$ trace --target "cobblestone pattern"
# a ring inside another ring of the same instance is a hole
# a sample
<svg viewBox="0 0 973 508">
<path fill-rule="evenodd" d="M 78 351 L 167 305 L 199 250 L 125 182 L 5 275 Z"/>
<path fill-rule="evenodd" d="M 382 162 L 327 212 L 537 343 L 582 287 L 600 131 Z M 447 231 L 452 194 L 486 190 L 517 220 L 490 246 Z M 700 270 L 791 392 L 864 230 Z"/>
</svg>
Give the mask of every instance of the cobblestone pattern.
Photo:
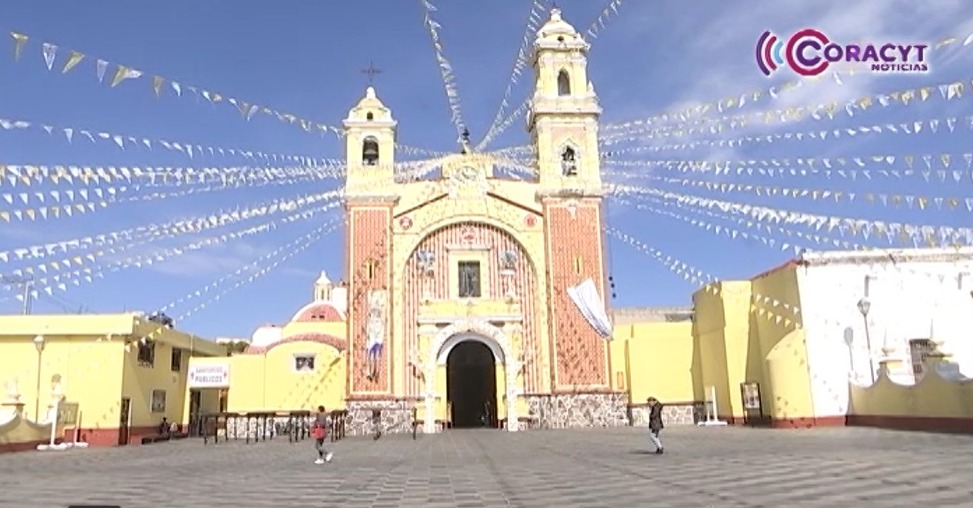
<svg viewBox="0 0 973 508">
<path fill-rule="evenodd" d="M 663 421 L 665 426 L 676 425 L 695 425 L 702 417 L 702 409 L 699 404 L 686 404 L 682 405 L 664 405 L 663 410 Z M 648 421 L 649 409 L 647 405 L 638 405 L 629 408 L 632 425 L 638 427 L 648 427 Z"/>
<path fill-rule="evenodd" d="M 410 400 L 386 400 L 382 401 L 348 401 L 346 407 L 348 414 L 348 420 L 346 424 L 346 432 L 348 436 L 374 435 L 376 429 L 373 420 L 374 410 L 380 410 L 381 418 L 380 428 L 382 432 L 387 434 L 406 433 L 412 434 L 414 418 L 413 411 L 417 402 Z"/>
<path fill-rule="evenodd" d="M 205 446 L 196 438 L 143 446 L 7 454 L 0 459 L 0 508 L 55 508 L 74 504 L 117 505 L 126 508 L 259 508 L 282 507 L 461 508 L 507 506 L 521 508 L 559 507 L 618 508 L 737 506 L 747 508 L 929 506 L 939 508 L 969 507 L 973 492 L 969 480 L 973 475 L 973 437 L 854 428 L 779 430 L 730 427 L 708 428 L 677 426 L 662 432 L 667 454 L 654 456 L 645 429 L 626 428 L 512 433 L 488 430 L 449 431 L 416 439 L 393 434 L 379 440 L 353 438 L 334 443 L 334 462 L 317 466 L 311 441 L 293 443 L 278 439 L 246 445 L 242 440 Z"/>
<path fill-rule="evenodd" d="M 611 394 L 569 394 L 547 395 L 531 395 L 526 397 L 528 405 L 528 416 L 535 420 L 533 428 L 550 429 L 629 426 L 627 394 L 621 393 Z"/>
</svg>

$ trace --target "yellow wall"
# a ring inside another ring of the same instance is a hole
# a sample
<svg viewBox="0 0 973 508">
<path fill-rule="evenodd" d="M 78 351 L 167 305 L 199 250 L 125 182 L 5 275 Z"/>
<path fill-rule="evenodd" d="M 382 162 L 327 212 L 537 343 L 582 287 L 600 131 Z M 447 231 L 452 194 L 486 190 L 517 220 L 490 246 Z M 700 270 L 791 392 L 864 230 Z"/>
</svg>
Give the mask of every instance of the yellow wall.
<svg viewBox="0 0 973 508">
<path fill-rule="evenodd" d="M 694 351 L 692 323 L 688 322 L 660 322 L 619 325 L 615 327 L 614 338 L 610 346 L 611 362 L 613 368 L 612 383 L 613 389 L 627 392 L 631 404 L 642 404 L 650 395 L 668 402 L 690 402 L 696 399 L 694 395 L 695 384 L 693 367 Z"/>
<path fill-rule="evenodd" d="M 767 301 L 776 299 L 800 308 L 796 270 L 794 266 L 787 266 L 755 279 L 752 284 L 753 293 L 761 296 L 754 303 L 751 315 L 751 341 L 756 334 L 760 355 L 763 359 L 762 400 L 765 414 L 775 419 L 793 419 L 814 418 L 813 406 L 804 330 L 799 323 L 791 320 L 788 311 Z"/>
<path fill-rule="evenodd" d="M 183 351 L 179 371 L 172 371 L 171 366 L 172 346 L 156 341 L 154 362 L 152 366 L 142 365 L 137 361 L 138 347 L 133 343 L 126 352 L 124 360 L 124 371 L 121 397 L 128 397 L 131 401 L 131 426 L 136 427 L 158 426 L 164 416 L 170 422 L 183 422 L 184 417 L 189 352 Z M 165 410 L 161 412 L 152 412 L 151 407 L 151 398 L 153 390 L 164 390 L 166 394 Z"/>
<path fill-rule="evenodd" d="M 850 412 L 856 415 L 864 415 L 874 417 L 900 417 L 914 420 L 918 418 L 959 419 L 973 420 L 973 382 L 945 380 L 934 372 L 937 361 L 933 359 L 927 362 L 927 373 L 913 386 L 899 385 L 889 379 L 885 369 L 881 369 L 882 374 L 874 385 L 867 387 L 852 386 L 850 390 Z M 928 428 L 933 429 L 938 425 L 932 423 Z"/>
<path fill-rule="evenodd" d="M 807 364 L 807 354 L 803 331 L 798 320 L 781 306 L 772 304 L 775 299 L 799 307 L 797 278 L 794 266 L 786 266 L 748 281 L 727 281 L 706 286 L 694 294 L 695 318 L 694 338 L 700 375 L 695 400 L 706 400 L 703 391 L 714 385 L 720 418 L 735 419 L 744 417 L 741 383 L 755 382 L 760 384 L 764 416 L 779 420 L 801 419 L 813 416 L 810 379 Z"/>
<path fill-rule="evenodd" d="M 17 378 L 26 417 L 33 420 L 37 406 L 38 357 L 40 361 L 40 403 L 42 416 L 50 402 L 53 376 L 60 376 L 62 393 L 68 402 L 78 403 L 82 429 L 113 429 L 119 427 L 121 398 L 131 397 L 132 426 L 158 425 L 164 415 L 171 421 L 182 421 L 189 352 L 184 352 L 182 368 L 177 374 L 170 370 L 171 349 L 173 344 L 186 349 L 192 348 L 196 354 L 211 354 L 225 352 L 225 347 L 171 329 L 163 329 L 134 314 L 106 314 L 102 315 L 0 316 L 0 384 Z M 125 344 L 146 336 L 155 337 L 155 368 L 140 367 L 137 361 L 137 346 Z M 167 405 L 165 413 L 150 414 L 149 400 L 154 387 L 167 390 Z M 33 340 L 38 336 L 44 337 L 44 348 L 39 356 Z"/>
<path fill-rule="evenodd" d="M 0 336 L 0 380 L 5 383 L 16 377 L 21 393 L 21 400 L 25 405 L 24 414 L 27 419 L 34 420 L 37 409 L 38 356 L 40 359 L 40 413 L 42 420 L 51 399 L 53 375 L 60 375 L 63 393 L 67 401 L 78 403 L 84 428 L 113 428 L 118 426 L 118 398 L 121 391 L 124 344 L 120 337 L 108 340 L 91 337 L 45 335 L 45 347 L 40 356 L 32 341 L 36 334 L 21 336 Z M 0 397 L 6 398 L 5 392 Z"/>
<path fill-rule="evenodd" d="M 329 410 L 340 409 L 345 407 L 346 369 L 346 360 L 343 354 L 331 346 L 316 342 L 306 341 L 279 344 L 263 354 L 241 354 L 230 357 L 230 384 L 227 410 L 232 412 L 263 411 L 310 410 L 324 404 Z M 294 354 L 316 354 L 315 371 L 307 373 L 294 372 Z"/>
</svg>

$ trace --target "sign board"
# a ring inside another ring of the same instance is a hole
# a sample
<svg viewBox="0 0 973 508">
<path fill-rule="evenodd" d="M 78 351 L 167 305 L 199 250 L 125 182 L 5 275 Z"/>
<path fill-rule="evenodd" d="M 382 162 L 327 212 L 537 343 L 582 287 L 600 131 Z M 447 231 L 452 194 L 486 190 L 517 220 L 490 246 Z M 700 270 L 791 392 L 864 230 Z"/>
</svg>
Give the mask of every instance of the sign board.
<svg viewBox="0 0 973 508">
<path fill-rule="evenodd" d="M 75 403 L 62 401 L 59 405 L 57 414 L 58 424 L 61 425 L 72 425 L 77 422 L 78 416 L 79 404 Z"/>
<path fill-rule="evenodd" d="M 229 387 L 229 365 L 222 363 L 194 363 L 189 366 L 188 375 L 188 384 L 189 388 L 225 388 Z"/>
</svg>

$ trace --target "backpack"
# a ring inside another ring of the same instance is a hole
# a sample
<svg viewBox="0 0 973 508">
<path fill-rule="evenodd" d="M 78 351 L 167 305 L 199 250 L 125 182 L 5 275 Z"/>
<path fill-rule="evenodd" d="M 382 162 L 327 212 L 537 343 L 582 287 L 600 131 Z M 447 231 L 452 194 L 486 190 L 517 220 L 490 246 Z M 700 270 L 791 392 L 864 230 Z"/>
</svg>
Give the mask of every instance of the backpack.
<svg viewBox="0 0 973 508">
<path fill-rule="evenodd" d="M 312 437 L 315 439 L 325 439 L 327 435 L 327 431 L 326 427 L 315 423 L 311 430 Z"/>
</svg>

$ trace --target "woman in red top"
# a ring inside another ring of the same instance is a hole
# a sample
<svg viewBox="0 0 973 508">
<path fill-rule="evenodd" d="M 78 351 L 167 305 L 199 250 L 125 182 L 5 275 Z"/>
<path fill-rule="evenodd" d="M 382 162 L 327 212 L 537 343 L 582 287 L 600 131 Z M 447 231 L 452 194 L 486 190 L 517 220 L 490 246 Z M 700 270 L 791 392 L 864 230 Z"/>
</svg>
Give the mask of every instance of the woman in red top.
<svg viewBox="0 0 973 508">
<path fill-rule="evenodd" d="M 321 464 L 332 461 L 333 453 L 325 449 L 324 444 L 327 437 L 327 430 L 330 420 L 324 406 L 319 406 L 313 421 L 311 431 L 312 438 L 315 440 L 315 447 L 319 456 L 314 463 Z"/>
</svg>

